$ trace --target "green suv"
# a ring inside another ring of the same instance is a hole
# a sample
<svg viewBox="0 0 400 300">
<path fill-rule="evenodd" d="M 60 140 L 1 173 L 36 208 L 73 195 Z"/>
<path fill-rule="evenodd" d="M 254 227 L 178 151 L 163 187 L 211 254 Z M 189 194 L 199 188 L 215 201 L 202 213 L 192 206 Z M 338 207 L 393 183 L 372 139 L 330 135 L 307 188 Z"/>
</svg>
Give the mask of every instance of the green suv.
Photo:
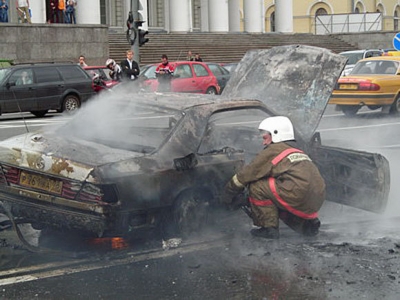
<svg viewBox="0 0 400 300">
<path fill-rule="evenodd" d="M 38 117 L 42 117 L 50 110 L 55 110 L 59 112 L 67 111 L 70 112 L 78 108 L 94 94 L 91 77 L 78 65 L 73 63 L 33 63 L 29 64 L 19 64 L 6 67 L 0 68 L 0 113 L 30 112 Z"/>
</svg>

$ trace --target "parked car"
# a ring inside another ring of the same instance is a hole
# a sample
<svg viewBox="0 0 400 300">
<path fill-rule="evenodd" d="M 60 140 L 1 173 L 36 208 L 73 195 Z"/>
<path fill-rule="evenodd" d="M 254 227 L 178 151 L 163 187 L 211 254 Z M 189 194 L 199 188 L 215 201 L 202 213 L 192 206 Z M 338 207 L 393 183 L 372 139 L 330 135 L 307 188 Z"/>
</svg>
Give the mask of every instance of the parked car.
<svg viewBox="0 0 400 300">
<path fill-rule="evenodd" d="M 50 110 L 56 110 L 59 112 L 67 111 L 69 112 L 77 109 L 94 94 L 92 87 L 92 81 L 90 77 L 80 66 L 70 63 L 33 63 L 31 64 L 24 64 L 12 65 L 8 67 L 0 68 L 0 113 L 30 112 L 38 117 L 42 117 Z"/>
<path fill-rule="evenodd" d="M 336 104 L 337 110 L 341 110 L 345 115 L 351 116 L 356 114 L 361 107 L 366 106 L 372 110 L 382 108 L 383 112 L 399 113 L 400 109 L 400 78 L 399 74 L 400 56 L 382 56 L 380 57 L 375 57 L 362 60 L 357 63 L 352 71 L 348 76 L 339 78 L 338 82 L 332 94 L 329 104 Z"/>
<path fill-rule="evenodd" d="M 225 87 L 231 76 L 230 72 L 224 68 L 224 67 L 217 63 L 214 63 L 206 62 L 207 65 L 210 69 L 214 75 L 217 79 L 218 83 L 220 87 L 220 93 L 222 93 L 222 92 Z"/>
<path fill-rule="evenodd" d="M 217 79 L 213 74 L 209 67 L 204 62 L 186 61 L 178 61 L 176 62 L 169 62 L 175 66 L 174 76 L 171 82 L 171 92 L 197 93 L 208 94 L 220 94 L 220 87 Z M 157 91 L 158 83 L 155 73 L 158 63 L 144 68 L 146 70 L 139 75 L 139 80 L 141 83 L 142 89 L 149 91 Z"/>
<path fill-rule="evenodd" d="M 88 67 L 84 67 L 85 71 L 91 76 L 92 80 L 98 78 L 98 82 L 94 81 L 92 85 L 95 92 L 100 92 L 100 91 L 105 89 L 109 89 L 118 84 L 120 82 L 114 80 L 110 77 L 109 72 L 110 71 L 107 67 L 103 66 L 86 66 Z"/>
<path fill-rule="evenodd" d="M 223 67 L 231 73 L 234 72 L 238 64 L 238 62 L 236 63 L 225 63 L 221 64 Z"/>
<path fill-rule="evenodd" d="M 380 49 L 366 49 L 362 50 L 358 50 L 346 51 L 339 53 L 341 55 L 347 58 L 348 60 L 344 69 L 341 75 L 345 76 L 349 75 L 352 70 L 357 62 L 362 59 L 372 57 L 382 56 L 384 52 Z"/>
<path fill-rule="evenodd" d="M 184 235 L 198 230 L 207 218 L 208 212 L 218 210 L 220 197 L 226 183 L 246 161 L 250 160 L 263 148 L 258 126 L 264 118 L 278 114 L 289 116 L 294 124 L 298 147 L 308 152 L 326 180 L 328 200 L 376 212 L 383 210 L 387 202 L 389 186 L 389 166 L 387 160 L 379 154 L 323 146 L 316 130 L 334 84 L 344 64 L 343 58 L 324 49 L 293 45 L 259 52 L 256 56 L 244 57 L 251 69 L 244 75 L 250 78 L 246 82 L 242 76 L 232 77 L 224 91 L 229 97 L 171 93 L 160 94 L 146 93 L 102 94 L 59 129 L 48 132 L 29 133 L 0 142 L 0 210 L 20 222 L 28 222 L 38 229 L 49 227 L 58 229 L 83 231 L 102 236 L 140 233 L 140 230 L 152 228 L 170 229 Z M 243 98 L 241 92 L 260 99 L 251 100 Z M 253 76 L 268 84 L 253 80 Z M 321 57 L 316 64 L 314 56 Z M 266 65 L 271 72 L 265 72 Z"/>
</svg>

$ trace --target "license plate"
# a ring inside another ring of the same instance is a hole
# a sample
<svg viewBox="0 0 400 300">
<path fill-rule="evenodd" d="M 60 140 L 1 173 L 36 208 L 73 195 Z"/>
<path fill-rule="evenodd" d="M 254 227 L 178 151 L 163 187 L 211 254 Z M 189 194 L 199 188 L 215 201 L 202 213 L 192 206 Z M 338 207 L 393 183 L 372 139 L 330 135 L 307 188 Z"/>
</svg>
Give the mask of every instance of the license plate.
<svg viewBox="0 0 400 300">
<path fill-rule="evenodd" d="M 27 173 L 25 172 L 21 172 L 20 179 L 20 185 L 28 187 L 38 189 L 49 192 L 59 194 L 61 194 L 62 190 L 62 181 L 58 180 L 51 179 L 40 175 Z"/>
<path fill-rule="evenodd" d="M 339 89 L 344 90 L 356 90 L 358 89 L 358 85 L 356 84 L 340 84 L 339 87 Z"/>
</svg>

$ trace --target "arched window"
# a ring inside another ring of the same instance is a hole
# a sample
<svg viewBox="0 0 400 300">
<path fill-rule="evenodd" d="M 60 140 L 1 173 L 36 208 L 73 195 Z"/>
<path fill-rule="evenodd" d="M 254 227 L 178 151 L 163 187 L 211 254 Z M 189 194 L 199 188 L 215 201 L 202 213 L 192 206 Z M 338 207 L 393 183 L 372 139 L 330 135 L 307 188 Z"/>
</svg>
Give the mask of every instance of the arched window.
<svg viewBox="0 0 400 300">
<path fill-rule="evenodd" d="M 275 32 L 275 11 L 271 13 L 270 18 L 270 24 L 271 32 Z"/>
<path fill-rule="evenodd" d="M 326 10 L 324 8 L 321 8 L 317 9 L 317 10 L 315 14 L 316 16 L 321 15 L 326 15 L 328 14 Z"/>
<path fill-rule="evenodd" d="M 399 30 L 399 23 L 400 7 L 398 6 L 397 6 L 394 12 L 394 30 L 397 31 Z"/>
<path fill-rule="evenodd" d="M 360 12 L 359 8 L 357 6 L 354 11 L 354 13 L 359 14 Z"/>
</svg>

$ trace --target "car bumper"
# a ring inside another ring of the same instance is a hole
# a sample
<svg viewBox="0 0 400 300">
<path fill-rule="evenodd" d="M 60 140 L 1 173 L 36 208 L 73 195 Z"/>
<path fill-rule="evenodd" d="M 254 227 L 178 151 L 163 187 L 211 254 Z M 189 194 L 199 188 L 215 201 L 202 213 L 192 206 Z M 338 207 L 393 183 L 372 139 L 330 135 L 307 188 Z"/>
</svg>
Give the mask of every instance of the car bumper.
<svg viewBox="0 0 400 300">
<path fill-rule="evenodd" d="M 358 105 L 360 106 L 365 105 L 369 106 L 370 105 L 390 105 L 394 102 L 396 94 L 371 94 L 367 95 L 361 94 L 332 94 L 328 104 L 347 105 Z"/>
</svg>

